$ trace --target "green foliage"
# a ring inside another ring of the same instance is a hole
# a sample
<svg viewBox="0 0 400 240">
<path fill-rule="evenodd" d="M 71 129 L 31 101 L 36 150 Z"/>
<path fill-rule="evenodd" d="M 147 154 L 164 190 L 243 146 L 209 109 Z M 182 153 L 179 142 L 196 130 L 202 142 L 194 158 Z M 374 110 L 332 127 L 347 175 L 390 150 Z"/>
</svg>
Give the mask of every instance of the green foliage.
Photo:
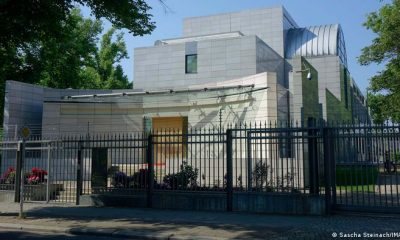
<svg viewBox="0 0 400 240">
<path fill-rule="evenodd" d="M 123 58 L 128 58 L 125 42 L 124 42 L 122 33 L 117 34 L 115 43 L 111 40 L 115 32 L 115 28 L 111 28 L 107 33 L 103 35 L 100 45 L 100 49 L 96 52 L 92 64 L 82 69 L 79 76 L 84 80 L 85 88 L 100 89 L 125 89 L 131 87 L 126 75 L 123 74 L 122 66 L 118 64 L 115 67 L 115 64 L 120 62 Z"/>
<path fill-rule="evenodd" d="M 322 118 L 322 114 L 320 110 L 318 92 L 318 73 L 314 67 L 302 57 L 301 60 L 301 66 L 304 66 L 304 68 L 310 69 L 312 80 L 307 79 L 308 71 L 302 72 L 302 92 L 308 94 L 302 94 L 303 101 L 302 116 L 302 122 L 307 125 L 307 121 L 310 117 L 317 120 Z"/>
<path fill-rule="evenodd" d="M 1 0 L 0 5 L 0 109 L 4 107 L 4 92 L 6 80 L 13 80 L 59 88 L 130 88 L 131 86 L 118 63 L 121 59 L 127 57 L 126 48 L 121 34 L 117 34 L 115 42 L 111 41 L 116 30 L 111 30 L 106 34 L 102 48 L 98 50 L 98 36 L 102 31 L 101 22 L 96 20 L 83 19 L 76 7 L 85 6 L 91 10 L 91 14 L 97 19 L 104 18 L 110 21 L 116 29 L 126 28 L 133 36 L 141 36 L 151 33 L 155 28 L 155 24 L 151 21 L 150 6 L 143 0 L 120 0 L 116 1 L 100 0 L 62 0 L 58 1 L 36 0 Z M 0 124 L 3 119 L 3 111 L 0 111 Z M 162 0 L 158 1 L 163 4 Z"/>
<path fill-rule="evenodd" d="M 134 173 L 131 178 L 132 180 L 130 186 L 131 184 L 131 187 L 142 189 L 148 187 L 148 182 L 149 170 L 147 169 L 140 169 L 139 171 Z M 153 184 L 156 184 L 156 181 L 157 180 L 153 179 Z"/>
<path fill-rule="evenodd" d="M 93 16 L 99 19 L 103 17 L 111 22 L 117 28 L 127 28 L 129 32 L 135 36 L 142 36 L 150 33 L 155 29 L 155 24 L 151 20 L 152 15 L 148 13 L 151 8 L 144 0 L 120 0 L 116 1 L 102 0 L 60 0 L 56 1 L 40 0 L 2 0 L 0 3 L 0 47 L 4 47 L 7 49 L 9 45 L 17 45 L 34 42 L 43 38 L 54 39 L 58 39 L 62 38 L 63 32 L 58 31 L 71 16 L 74 8 L 80 5 L 89 7 Z"/>
<path fill-rule="evenodd" d="M 176 173 L 166 175 L 163 180 L 163 183 L 169 188 L 175 189 L 179 189 L 192 188 L 197 186 L 198 169 L 196 167 L 195 169 L 191 166 L 186 163 L 188 162 L 183 162 L 180 167 L 180 171 Z"/>
<path fill-rule="evenodd" d="M 262 159 L 255 164 L 255 165 L 253 169 L 253 174 L 252 172 L 253 179 L 253 183 L 257 189 L 259 189 L 265 187 L 270 187 L 271 184 L 268 181 L 268 171 L 269 167 L 266 162 L 262 162 Z"/>
<path fill-rule="evenodd" d="M 394 154 L 393 152 L 392 161 L 393 161 L 398 164 L 399 162 L 400 164 L 400 152 L 395 152 Z"/>
<path fill-rule="evenodd" d="M 372 92 L 368 95 L 369 107 L 371 108 L 372 116 L 375 122 L 381 123 L 388 119 L 394 122 L 400 122 L 400 90 L 400 13 L 400 0 L 393 0 L 391 4 L 384 5 L 379 11 L 369 14 L 364 25 L 367 29 L 372 30 L 377 36 L 370 45 L 362 49 L 362 53 L 359 59 L 360 64 L 367 65 L 374 63 L 380 64 L 385 62 L 386 68 L 373 77 L 370 82 L 370 88 Z"/>
<path fill-rule="evenodd" d="M 102 22 L 98 20 L 84 19 L 78 9 L 73 9 L 58 29 L 59 33 L 57 38 L 45 37 L 19 46 L 15 45 L 4 48 L 0 47 L 0 104 L 2 109 L 4 97 L 5 80 L 9 79 L 46 86 L 54 88 L 97 89 L 126 89 L 132 87 L 119 64 L 121 60 L 128 57 L 127 52 L 122 33 L 116 33 L 116 29 L 113 28 L 103 35 L 99 44 L 99 36 L 102 31 Z M 0 123 L 4 116 L 0 115 Z"/>
<path fill-rule="evenodd" d="M 379 170 L 377 166 L 367 165 L 350 165 L 346 166 L 337 166 L 336 169 L 336 185 L 344 186 L 363 185 L 376 184 L 377 179 L 379 172 Z"/>
</svg>

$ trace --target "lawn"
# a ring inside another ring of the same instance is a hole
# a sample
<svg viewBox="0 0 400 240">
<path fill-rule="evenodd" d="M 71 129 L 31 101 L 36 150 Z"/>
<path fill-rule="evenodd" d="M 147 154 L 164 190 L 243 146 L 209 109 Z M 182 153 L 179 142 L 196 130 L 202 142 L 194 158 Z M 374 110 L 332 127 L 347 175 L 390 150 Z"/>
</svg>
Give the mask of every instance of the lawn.
<svg viewBox="0 0 400 240">
<path fill-rule="evenodd" d="M 344 190 L 348 192 L 367 192 L 371 193 L 375 192 L 375 186 L 374 184 L 371 184 L 367 185 L 340 185 L 336 186 L 336 190 L 342 191 Z"/>
</svg>

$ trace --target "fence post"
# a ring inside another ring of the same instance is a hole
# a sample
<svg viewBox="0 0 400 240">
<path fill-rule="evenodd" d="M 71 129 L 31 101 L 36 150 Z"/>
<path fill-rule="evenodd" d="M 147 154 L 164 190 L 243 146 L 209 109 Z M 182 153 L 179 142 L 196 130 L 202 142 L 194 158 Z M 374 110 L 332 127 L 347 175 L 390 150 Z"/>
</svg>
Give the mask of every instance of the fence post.
<svg viewBox="0 0 400 240">
<path fill-rule="evenodd" d="M 19 141 L 17 144 L 17 148 L 16 165 L 16 170 L 15 183 L 14 181 L 15 187 L 15 194 L 14 201 L 16 202 L 20 202 L 20 195 L 21 181 L 22 155 L 24 150 L 23 147 L 22 142 Z"/>
<path fill-rule="evenodd" d="M 308 129 L 309 127 L 307 139 L 308 137 L 308 145 L 309 167 L 309 173 L 310 189 L 310 193 L 313 194 L 318 194 L 319 192 L 319 186 L 318 178 L 319 180 L 318 174 L 319 176 L 318 169 L 318 160 L 317 133 L 315 121 L 315 119 L 311 118 L 309 119 L 308 120 Z"/>
<path fill-rule="evenodd" d="M 154 166 L 153 147 L 153 137 L 150 133 L 147 139 L 147 145 L 146 152 L 148 168 L 147 185 L 147 206 L 148 208 L 152 208 L 153 204 L 154 181 Z"/>
<path fill-rule="evenodd" d="M 233 209 L 233 163 L 232 134 L 232 129 L 228 129 L 226 132 L 226 153 L 227 165 L 226 163 L 227 169 L 227 174 L 226 178 L 227 186 L 227 211 L 232 211 Z"/>
<path fill-rule="evenodd" d="M 252 163 L 252 157 L 251 140 L 251 132 L 247 132 L 247 191 L 251 191 L 252 189 L 252 181 L 253 183 L 252 174 L 252 168 L 253 170 Z M 257 182 L 257 179 L 256 180 Z"/>
<path fill-rule="evenodd" d="M 51 173 L 50 168 L 50 159 L 51 149 L 51 145 L 50 143 L 46 146 L 48 147 L 47 152 L 47 174 L 46 191 L 46 203 L 49 203 L 50 199 L 50 177 Z"/>
<path fill-rule="evenodd" d="M 331 193 L 332 187 L 332 183 L 331 168 L 330 170 L 332 158 L 331 145 L 330 140 L 329 131 L 327 127 L 323 127 L 322 129 L 323 139 L 324 163 L 324 171 L 325 191 L 325 202 L 326 212 L 327 214 L 331 214 L 332 206 L 332 197 Z"/>
<path fill-rule="evenodd" d="M 83 144 L 82 140 L 79 140 L 78 144 L 78 148 L 77 165 L 77 173 L 76 180 L 77 178 L 76 195 L 76 205 L 79 205 L 80 203 L 80 196 L 82 192 L 82 154 Z"/>
<path fill-rule="evenodd" d="M 24 178 L 25 180 L 24 171 L 25 154 L 26 144 L 26 138 L 24 137 L 22 141 L 21 149 L 20 166 L 20 198 L 19 196 L 20 204 L 20 209 L 19 216 L 20 218 L 24 218 L 25 217 L 23 212 L 24 198 L 25 194 L 24 187 Z"/>
</svg>

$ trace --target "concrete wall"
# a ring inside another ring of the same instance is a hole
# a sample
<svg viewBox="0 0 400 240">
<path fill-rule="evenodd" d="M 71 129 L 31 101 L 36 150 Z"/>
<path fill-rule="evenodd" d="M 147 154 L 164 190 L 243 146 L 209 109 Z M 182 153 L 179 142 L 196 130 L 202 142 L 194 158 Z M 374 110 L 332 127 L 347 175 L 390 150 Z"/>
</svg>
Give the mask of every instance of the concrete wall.
<svg viewBox="0 0 400 240">
<path fill-rule="evenodd" d="M 74 134 L 99 133 L 126 132 L 143 131 L 142 125 L 143 119 L 143 115 L 142 104 L 119 102 L 79 102 L 54 102 L 45 102 L 44 106 L 43 135 L 46 136 L 59 136 L 65 134 Z"/>
<path fill-rule="evenodd" d="M 164 89 L 186 87 L 193 85 L 211 83 L 239 78 L 263 72 L 277 72 L 280 80 L 283 73 L 283 59 L 272 49 L 256 36 L 243 36 L 239 37 L 197 41 L 197 56 L 198 60 L 197 73 L 193 74 L 185 74 L 185 47 L 186 43 L 179 43 L 135 49 L 135 88 L 146 89 Z M 283 84 L 282 80 L 278 81 Z"/>
<path fill-rule="evenodd" d="M 280 57 L 278 53 L 275 51 L 258 37 L 256 37 L 256 71 L 257 73 L 268 72 L 275 72 L 277 75 L 277 82 L 281 85 L 287 87 L 289 87 L 288 86 L 284 80 L 284 59 Z"/>
<path fill-rule="evenodd" d="M 291 111 L 291 120 L 298 124 L 303 126 L 307 125 L 307 118 L 313 118 L 317 120 L 322 119 L 322 110 L 320 106 L 319 91 L 319 83 L 320 81 L 319 74 L 315 68 L 307 61 L 302 57 L 297 57 L 289 61 L 292 67 L 292 68 L 289 74 L 290 86 L 289 90 L 291 95 L 290 107 Z M 311 73 L 311 79 L 307 79 L 307 75 L 309 71 L 305 69 L 310 69 Z"/>
<path fill-rule="evenodd" d="M 2 202 L 11 203 L 9 202 L 14 202 L 15 198 L 15 191 L 13 190 L 0 190 L 0 203 Z"/>
<path fill-rule="evenodd" d="M 40 136 L 42 133 L 47 136 L 51 135 L 58 134 L 64 130 L 71 130 L 71 125 L 73 125 L 75 130 L 81 132 L 87 129 L 87 121 L 78 124 L 77 119 L 66 119 L 59 113 L 64 111 L 68 112 L 68 107 L 61 109 L 59 104 L 64 96 L 97 94 L 106 93 L 131 92 L 136 90 L 97 90 L 61 89 L 53 89 L 15 81 L 6 81 L 6 87 L 4 117 L 4 136 L 8 138 L 13 138 L 18 134 L 18 130 L 23 126 L 28 126 L 31 130 L 31 136 Z M 62 127 L 65 122 L 69 123 L 66 129 Z M 86 106 L 81 106 L 84 110 Z"/>
<path fill-rule="evenodd" d="M 193 17 L 184 19 L 183 26 L 183 37 L 214 34 L 220 33 L 240 31 L 245 35 L 256 35 L 261 39 L 281 56 L 284 56 L 284 32 L 286 28 L 298 26 L 282 6 L 277 7 L 251 10 L 229 13 L 207 16 Z"/>
<path fill-rule="evenodd" d="M 246 192 L 234 192 L 233 197 L 233 211 L 241 212 L 264 213 L 287 214 L 310 215 L 325 215 L 325 200 L 319 196 L 312 196 L 297 194 L 282 194 L 268 193 Z M 226 192 L 185 192 L 163 191 L 154 191 L 152 200 L 153 208 L 160 209 L 200 210 L 203 211 L 226 211 L 227 207 Z M 146 207 L 147 200 L 146 196 L 146 192 L 136 192 L 130 196 L 120 195 L 113 193 L 97 195 L 87 195 L 81 196 L 81 205 L 132 207 Z"/>
<path fill-rule="evenodd" d="M 367 111 L 360 92 L 357 86 L 356 86 L 347 69 L 341 64 L 338 56 L 323 56 L 325 57 L 304 58 L 310 64 L 312 69 L 316 71 L 313 76 L 318 75 L 318 100 L 321 105 L 322 103 L 322 113 L 323 119 L 330 121 L 344 121 L 359 120 L 363 122 L 367 122 Z M 300 119 L 304 119 L 299 114 L 299 107 L 302 105 L 306 106 L 302 99 L 310 97 L 310 89 L 299 88 L 300 80 L 296 80 L 296 76 L 304 75 L 308 72 L 300 73 L 295 72 L 305 68 L 303 64 L 299 62 L 295 59 L 288 59 L 285 66 L 286 78 L 291 79 L 291 93 L 296 92 L 291 101 L 292 105 L 291 109 L 292 117 L 295 121 L 300 121 Z M 346 95 L 347 97 L 347 106 L 346 103 Z"/>
<path fill-rule="evenodd" d="M 76 100 L 62 100 L 45 101 L 44 108 L 43 135 L 55 134 L 76 133 L 85 134 L 89 131 L 91 133 L 143 131 L 143 118 L 181 116 L 188 117 L 189 127 L 201 128 L 206 127 L 220 127 L 219 113 L 222 109 L 222 125 L 253 121 L 276 121 L 278 117 L 278 99 L 285 96 L 287 90 L 278 84 L 275 73 L 262 73 L 251 76 L 227 81 L 208 83 L 210 84 L 191 86 L 195 88 L 233 86 L 255 84 L 254 90 L 265 87 L 270 88 L 251 93 L 249 88 L 205 92 L 201 91 L 188 93 L 146 95 L 134 97 L 130 96 L 106 98 L 92 98 Z M 229 95 L 223 98 L 217 96 Z"/>
<path fill-rule="evenodd" d="M 319 102 L 323 104 L 323 117 L 326 121 L 327 117 L 326 96 L 326 90 L 329 90 L 336 98 L 340 100 L 342 95 L 341 94 L 341 73 L 340 60 L 338 56 L 323 56 L 325 57 L 306 58 L 307 61 L 315 68 L 318 73 L 318 88 Z"/>
</svg>

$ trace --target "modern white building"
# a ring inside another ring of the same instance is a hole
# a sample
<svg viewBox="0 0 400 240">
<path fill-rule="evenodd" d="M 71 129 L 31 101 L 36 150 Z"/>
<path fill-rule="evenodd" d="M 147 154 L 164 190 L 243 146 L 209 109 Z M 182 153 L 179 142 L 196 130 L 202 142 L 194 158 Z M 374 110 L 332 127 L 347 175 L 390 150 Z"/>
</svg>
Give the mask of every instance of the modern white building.
<svg viewBox="0 0 400 240">
<path fill-rule="evenodd" d="M 182 37 L 159 40 L 152 46 L 136 48 L 134 54 L 134 89 L 116 90 L 90 90 L 52 89 L 7 80 L 4 115 L 4 136 L 11 138 L 16 136 L 18 127 L 29 125 L 35 134 L 49 139 L 72 134 L 98 136 L 97 133 L 127 133 L 166 129 L 186 133 L 191 129 L 221 129 L 233 124 L 262 122 L 268 124 L 295 122 L 299 125 L 305 126 L 318 120 L 335 121 L 367 121 L 367 112 L 362 94 L 349 73 L 343 32 L 338 24 L 309 27 L 299 27 L 282 6 L 184 19 Z M 312 175 L 309 164 L 309 148 L 303 146 L 306 141 L 302 138 L 294 150 L 290 142 L 279 134 L 275 140 L 267 139 L 240 142 L 234 146 L 240 166 L 234 174 L 235 184 L 251 184 L 252 167 L 260 161 L 267 162 L 270 169 L 287 169 L 286 176 L 297 176 L 293 184 L 300 186 L 309 185 L 308 181 Z M 190 158 L 209 163 L 200 167 L 200 175 L 208 172 L 207 178 L 224 182 L 224 146 L 217 149 L 200 137 L 201 144 L 189 144 L 183 139 L 190 134 L 178 138 L 179 144 L 173 143 L 166 147 L 161 144 L 154 148 L 154 162 L 162 166 L 156 168 L 156 175 L 161 179 L 166 173 L 179 171 L 180 164 Z M 111 142 L 103 143 L 101 148 L 92 148 L 92 156 L 102 156 L 104 161 L 103 171 L 107 171 L 111 165 L 131 176 L 134 172 L 132 166 L 144 168 L 146 163 L 143 151 L 132 157 L 129 148 L 117 151 Z M 86 157 L 85 161 L 85 180 L 89 180 L 94 168 L 92 164 L 100 162 L 96 157 Z M 70 163 L 71 159 L 59 159 L 55 169 L 62 169 L 64 162 Z M 276 171 L 269 176 L 277 179 L 286 177 L 282 171 Z M 73 173 L 60 173 L 63 179 L 72 179 L 77 175 Z M 156 141 L 171 142 L 171 138 L 156 137 Z M 262 143 L 265 149 L 257 148 Z"/>
<path fill-rule="evenodd" d="M 7 87 L 4 121 L 5 134 L 11 136 L 15 132 L 10 125 L 41 125 L 43 136 L 77 133 L 120 132 L 141 131 L 153 128 L 175 128 L 184 130 L 190 127 L 223 127 L 229 124 L 260 121 L 266 122 L 297 121 L 305 125 L 311 119 L 366 121 L 367 113 L 362 95 L 348 72 L 344 36 L 340 26 L 336 24 L 311 27 L 299 27 L 285 9 L 278 7 L 251 10 L 207 16 L 188 18 L 183 20 L 183 36 L 177 38 L 158 40 L 153 46 L 136 48 L 134 54 L 134 90 L 62 90 L 45 88 L 9 81 Z"/>
</svg>

